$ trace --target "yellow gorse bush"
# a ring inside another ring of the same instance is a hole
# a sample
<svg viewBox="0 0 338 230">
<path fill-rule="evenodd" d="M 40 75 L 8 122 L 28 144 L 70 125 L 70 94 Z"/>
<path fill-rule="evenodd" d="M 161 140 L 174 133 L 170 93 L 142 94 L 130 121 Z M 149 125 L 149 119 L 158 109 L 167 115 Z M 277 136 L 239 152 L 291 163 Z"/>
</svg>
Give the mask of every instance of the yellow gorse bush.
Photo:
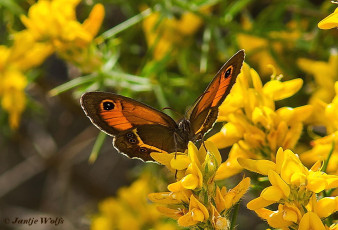
<svg viewBox="0 0 338 230">
<path fill-rule="evenodd" d="M 91 225 L 91 230 L 106 230 L 110 229 L 127 230 L 131 229 L 140 230 L 149 227 L 156 230 L 175 230 L 180 229 L 173 221 L 169 221 L 160 214 L 157 210 L 156 205 L 147 200 L 147 194 L 152 191 L 151 188 L 156 186 L 152 185 L 151 175 L 148 173 L 144 173 L 128 187 L 121 188 L 119 189 L 116 197 L 107 198 L 100 203 L 98 208 L 99 212 L 93 217 Z"/>
<path fill-rule="evenodd" d="M 35 42 L 34 38 L 30 34 L 24 31 L 14 34 L 13 46 L 9 47 L 1 45 L 0 48 L 0 93 L 1 107 L 9 113 L 9 124 L 12 129 L 16 129 L 19 125 L 21 115 L 26 106 L 26 98 L 24 90 L 28 83 L 25 74 L 29 69 L 37 66 L 43 62 L 46 57 L 50 55 L 52 51 L 49 45 L 42 43 Z"/>
<path fill-rule="evenodd" d="M 305 58 L 299 58 L 297 61 L 298 66 L 304 71 L 309 74 L 313 75 L 315 82 L 315 89 L 312 95 L 311 94 L 310 104 L 316 104 L 316 100 L 321 100 L 327 103 L 327 102 L 331 101 L 334 95 L 334 84 L 338 79 L 338 55 L 337 51 L 333 50 L 327 62 L 323 61 L 316 61 Z"/>
<path fill-rule="evenodd" d="M 274 76 L 267 83 L 263 85 L 261 79 L 256 71 L 245 64 L 242 68 L 242 71 L 238 77 L 231 93 L 220 107 L 218 121 L 221 122 L 226 122 L 220 132 L 209 138 L 209 140 L 215 143 L 218 148 L 224 148 L 233 145 L 226 163 L 222 164 L 221 169 L 227 173 L 222 174 L 225 178 L 240 172 L 242 169 L 237 162 L 238 157 L 275 160 L 275 153 L 279 147 L 288 148 L 293 148 L 297 142 L 302 132 L 304 120 L 309 117 L 312 111 L 312 106 L 308 105 L 295 108 L 287 107 L 275 109 L 275 101 L 281 100 L 289 97 L 293 95 L 301 88 L 303 81 L 299 78 L 283 82 L 278 77 Z"/>
<path fill-rule="evenodd" d="M 148 46 L 153 52 L 153 56 L 155 60 L 159 60 L 169 54 L 172 55 L 177 51 L 177 47 L 181 46 L 186 43 L 187 38 L 195 33 L 200 28 L 203 23 L 202 17 L 198 16 L 191 12 L 184 12 L 179 19 L 173 18 L 160 17 L 160 12 L 152 12 L 151 15 L 144 19 L 142 24 Z M 200 9 L 201 13 L 206 14 L 210 12 L 211 8 L 210 6 L 205 6 Z"/>
<path fill-rule="evenodd" d="M 50 55 L 55 52 L 67 60 L 81 67 L 84 72 L 95 69 L 100 63 L 96 55 L 93 55 L 89 46 L 99 29 L 101 25 L 104 15 L 104 7 L 100 4 L 95 5 L 87 20 L 82 24 L 77 21 L 75 15 L 75 7 L 81 0 L 64 1 L 66 0 L 40 0 L 31 6 L 27 16 L 21 14 L 21 19 L 26 28 L 13 34 L 13 44 L 11 47 L 1 46 L 0 51 L 1 56 L 0 61 L 0 93 L 1 107 L 9 113 L 9 122 L 11 128 L 16 129 L 19 125 L 21 115 L 26 106 L 26 97 L 24 91 L 28 83 L 24 73 L 39 65 Z"/>
<path fill-rule="evenodd" d="M 195 227 L 211 229 L 226 229 L 231 225 L 228 218 L 230 209 L 239 201 L 249 188 L 250 184 L 250 178 L 245 178 L 236 186 L 229 190 L 225 187 L 220 187 L 215 183 L 217 177 L 223 177 L 218 174 L 223 173 L 219 169 L 222 160 L 219 151 L 212 142 L 207 141 L 198 149 L 191 141 L 188 145 L 187 154 L 173 153 L 169 155 L 161 153 L 152 153 L 152 157 L 159 162 L 166 165 L 170 170 L 177 170 L 177 182 L 168 185 L 169 192 L 153 193 L 149 194 L 149 199 L 156 203 L 168 206 L 159 206 L 159 211 L 168 216 L 177 219 L 179 225 L 183 227 Z"/>
<path fill-rule="evenodd" d="M 314 140 L 312 143 L 312 147 L 309 151 L 303 152 L 300 156 L 303 162 L 307 164 L 312 164 L 318 160 L 325 161 L 330 153 L 331 152 L 330 159 L 327 166 L 327 172 L 338 175 L 338 81 L 336 81 L 334 86 L 336 94 L 331 103 L 320 102 L 320 106 L 317 106 L 316 114 L 320 114 L 317 119 L 316 122 L 326 127 L 327 133 L 329 135 Z"/>
<path fill-rule="evenodd" d="M 65 0 L 39 0 L 36 4 L 32 5 L 28 12 L 28 16 L 21 15 L 21 20 L 26 27 L 26 31 L 31 34 L 34 39 L 39 42 L 43 42 L 49 44 L 55 52 L 66 60 L 80 67 L 84 72 L 93 71 L 100 67 L 101 63 L 97 54 L 89 48 L 101 25 L 104 17 L 104 8 L 102 4 L 96 4 L 93 8 L 89 16 L 82 24 L 77 21 L 75 8 L 80 2 L 80 0 L 73 0 L 69 1 Z"/>
<path fill-rule="evenodd" d="M 241 166 L 248 170 L 267 176 L 271 184 L 271 186 L 264 189 L 261 193 L 259 197 L 249 202 L 247 206 L 250 210 L 254 210 L 261 218 L 266 219 L 271 227 L 284 229 L 290 227 L 301 230 L 310 229 L 325 229 L 324 224 L 321 220 L 329 216 L 338 210 L 337 197 L 326 197 L 320 198 L 321 194 L 324 190 L 334 189 L 338 187 L 338 176 L 334 175 L 329 175 L 320 171 L 320 162 L 318 162 L 309 170 L 304 166 L 298 157 L 290 150 L 284 150 L 281 147 L 276 154 L 276 163 L 265 160 L 254 160 L 242 158 L 238 159 Z M 274 203 L 279 203 L 277 212 L 264 208 Z"/>
</svg>

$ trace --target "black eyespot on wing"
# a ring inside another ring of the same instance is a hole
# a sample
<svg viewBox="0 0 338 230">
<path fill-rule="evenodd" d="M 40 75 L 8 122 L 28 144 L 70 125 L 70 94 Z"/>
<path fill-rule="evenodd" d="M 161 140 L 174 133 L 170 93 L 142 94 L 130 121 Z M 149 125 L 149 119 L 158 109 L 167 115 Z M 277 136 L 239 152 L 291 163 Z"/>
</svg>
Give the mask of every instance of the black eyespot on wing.
<svg viewBox="0 0 338 230">
<path fill-rule="evenodd" d="M 132 144 L 134 144 L 138 141 L 136 139 L 130 138 L 127 140 Z"/>
<path fill-rule="evenodd" d="M 227 77 L 231 76 L 233 69 L 233 67 L 232 66 L 228 67 L 229 68 L 225 71 L 224 75 L 224 78 L 229 78 Z"/>
<path fill-rule="evenodd" d="M 126 134 L 127 138 L 135 138 L 135 135 L 132 133 L 128 133 Z"/>
<path fill-rule="evenodd" d="M 147 153 L 148 151 L 148 149 L 143 147 L 140 147 L 139 150 L 141 153 Z"/>
<path fill-rule="evenodd" d="M 109 101 L 105 101 L 104 103 L 103 101 L 103 109 L 105 110 L 109 110 L 107 111 L 114 109 L 115 107 L 114 103 Z"/>
</svg>

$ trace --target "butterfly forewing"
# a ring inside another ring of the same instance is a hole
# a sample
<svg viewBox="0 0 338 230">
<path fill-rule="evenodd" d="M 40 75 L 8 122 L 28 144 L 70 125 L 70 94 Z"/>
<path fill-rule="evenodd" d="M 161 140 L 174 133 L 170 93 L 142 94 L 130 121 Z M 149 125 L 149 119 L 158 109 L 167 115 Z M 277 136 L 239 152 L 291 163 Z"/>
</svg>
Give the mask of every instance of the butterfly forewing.
<svg viewBox="0 0 338 230">
<path fill-rule="evenodd" d="M 228 94 L 229 94 L 232 87 L 235 83 L 237 77 L 240 72 L 245 55 L 243 50 L 240 50 L 230 59 L 223 66 L 218 72 L 207 88 L 202 95 L 193 108 L 189 118 L 191 125 L 192 130 L 195 136 L 202 136 L 210 129 L 211 129 L 217 118 L 218 114 L 218 108 L 222 103 Z"/>
</svg>

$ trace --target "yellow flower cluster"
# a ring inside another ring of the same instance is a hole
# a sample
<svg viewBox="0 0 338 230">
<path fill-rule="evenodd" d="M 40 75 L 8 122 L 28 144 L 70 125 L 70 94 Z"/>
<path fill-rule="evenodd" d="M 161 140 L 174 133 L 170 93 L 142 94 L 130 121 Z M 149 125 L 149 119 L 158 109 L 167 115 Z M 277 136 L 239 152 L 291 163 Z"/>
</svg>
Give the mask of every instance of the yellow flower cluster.
<svg viewBox="0 0 338 230">
<path fill-rule="evenodd" d="M 267 66 L 271 65 L 275 67 L 277 72 L 282 73 L 282 70 L 279 66 L 276 60 L 272 54 L 275 53 L 281 54 L 286 48 L 292 49 L 295 44 L 297 40 L 301 38 L 301 34 L 297 24 L 295 21 L 292 21 L 287 24 L 287 30 L 283 31 L 271 31 L 268 35 L 264 37 L 260 37 L 252 34 L 253 26 L 249 19 L 245 17 L 243 19 L 243 27 L 246 29 L 247 33 L 241 33 L 237 35 L 237 41 L 240 48 L 245 50 L 248 58 L 246 58 L 256 65 L 257 65 L 259 72 L 264 76 L 269 76 L 270 71 Z"/>
<path fill-rule="evenodd" d="M 106 230 L 110 229 L 127 230 L 133 229 L 134 230 L 148 229 L 150 228 L 156 230 L 175 230 L 180 229 L 176 223 L 165 218 L 157 211 L 155 204 L 151 203 L 147 200 L 147 195 L 151 190 L 151 175 L 147 174 L 143 174 L 140 178 L 133 182 L 129 187 L 121 188 L 119 189 L 116 197 L 107 198 L 99 204 L 99 213 L 93 217 L 91 225 L 91 230 Z"/>
<path fill-rule="evenodd" d="M 190 12 L 184 12 L 179 19 L 175 18 L 164 18 L 160 16 L 160 13 L 154 11 L 151 15 L 144 19 L 143 24 L 143 28 L 148 46 L 153 52 L 154 60 L 160 60 L 168 54 L 171 55 L 177 51 L 176 47 L 185 42 L 188 37 L 193 34 L 200 28 L 203 23 L 202 18 Z M 210 12 L 211 6 L 201 7 L 200 12 L 206 14 Z"/>
<path fill-rule="evenodd" d="M 316 100 L 320 99 L 321 100 L 327 103 L 327 102 L 331 101 L 334 95 L 334 82 L 338 80 L 338 52 L 333 50 L 328 61 L 327 62 L 321 61 L 315 61 L 310 59 L 304 58 L 299 58 L 297 61 L 298 66 L 304 71 L 309 74 L 313 75 L 315 82 L 313 88 L 314 93 L 311 94 L 310 104 L 316 104 Z"/>
<path fill-rule="evenodd" d="M 12 129 L 16 129 L 19 125 L 21 115 L 26 105 L 26 98 L 24 90 L 28 83 L 25 75 L 24 74 L 27 70 L 36 66 L 43 62 L 46 57 L 51 54 L 51 50 L 49 46 L 42 43 L 35 42 L 33 37 L 29 33 L 22 31 L 14 35 L 14 41 L 12 47 L 0 46 L 0 93 L 1 107 L 9 113 L 9 124 Z"/>
<path fill-rule="evenodd" d="M 326 161 L 329 157 L 329 159 L 326 171 L 333 174 L 338 175 L 338 81 L 336 81 L 334 86 L 336 94 L 331 103 L 327 104 L 323 102 L 320 103 L 321 107 L 316 110 L 316 114 L 320 114 L 319 118 L 317 119 L 316 123 L 320 123 L 325 126 L 327 131 L 328 135 L 321 138 L 315 139 L 312 143 L 313 148 L 305 152 L 300 155 L 302 161 L 307 164 L 313 164 L 316 160 Z"/>
<path fill-rule="evenodd" d="M 68 60 L 72 59 L 73 63 L 82 63 L 84 67 L 89 68 L 88 56 L 82 55 L 90 50 L 85 48 L 92 40 L 101 25 L 104 14 L 104 7 L 100 4 L 95 5 L 88 19 L 82 25 L 75 19 L 75 8 L 80 0 L 73 0 L 69 1 L 63 0 L 40 0 L 29 8 L 28 16 L 21 15 L 21 19 L 27 29 L 17 32 L 13 34 L 13 45 L 10 47 L 0 46 L 0 93 L 1 107 L 9 113 L 9 119 L 10 127 L 14 129 L 18 127 L 21 115 L 25 108 L 26 104 L 26 99 L 24 90 L 28 83 L 25 74 L 30 69 L 39 65 L 50 55 L 55 51 Z"/>
<path fill-rule="evenodd" d="M 328 175 L 320 171 L 320 162 L 318 162 L 309 170 L 305 167 L 297 156 L 290 150 L 284 150 L 281 147 L 276 154 L 276 162 L 264 160 L 254 160 L 242 158 L 237 159 L 243 168 L 267 176 L 271 184 L 271 186 L 264 189 L 261 193 L 259 197 L 249 202 L 247 206 L 250 210 L 254 210 L 260 217 L 266 220 L 271 227 L 285 229 L 289 228 L 302 230 L 313 229 L 323 230 L 328 229 L 335 229 L 335 225 L 325 227 L 322 219 L 326 218 L 338 210 L 338 197 L 321 197 L 321 193 L 325 190 L 333 189 L 338 187 L 338 176 L 332 175 Z M 274 203 L 278 203 L 278 210 L 274 211 L 264 208 Z"/>
<path fill-rule="evenodd" d="M 102 4 L 96 4 L 93 8 L 88 18 L 81 24 L 76 18 L 76 7 L 81 0 L 40 0 L 30 8 L 27 16 L 22 15 L 21 20 L 26 27 L 26 31 L 30 33 L 33 38 L 37 41 L 49 44 L 52 48 L 53 52 L 57 52 L 61 57 L 81 67 L 81 70 L 85 72 L 92 71 L 100 65 L 100 61 L 97 56 L 93 55 L 89 45 L 98 32 L 104 17 L 104 8 Z"/>
<path fill-rule="evenodd" d="M 237 82 L 234 86 L 231 93 L 220 107 L 218 121 L 221 122 L 227 122 L 223 127 L 220 132 L 209 138 L 209 140 L 215 143 L 218 148 L 224 148 L 233 145 L 225 164 L 222 164 L 221 168 L 224 178 L 229 177 L 240 172 L 242 168 L 237 162 L 237 157 L 260 159 L 268 159 L 275 160 L 275 153 L 279 147 L 288 148 L 292 149 L 297 142 L 302 132 L 303 127 L 303 123 L 310 115 L 312 111 L 312 106 L 308 105 L 295 108 L 283 107 L 275 110 L 275 101 L 281 100 L 289 97 L 293 95 L 301 88 L 303 81 L 299 78 L 283 82 L 279 81 L 279 77 L 274 76 L 264 86 L 257 72 L 245 64 L 242 68 L 242 71 L 238 77 Z"/>
<path fill-rule="evenodd" d="M 219 187 L 215 182 L 216 178 L 223 172 L 218 170 L 222 160 L 219 152 L 215 145 L 211 142 L 206 141 L 202 145 L 199 150 L 191 141 L 188 145 L 187 154 L 179 153 L 166 154 L 162 153 L 152 153 L 151 156 L 157 161 L 165 165 L 171 170 L 177 170 L 177 182 L 168 185 L 168 192 L 153 193 L 149 194 L 149 199 L 157 203 L 170 206 L 162 206 L 158 207 L 159 211 L 168 216 L 177 219 L 179 225 L 183 227 L 190 227 L 194 226 L 203 229 L 226 229 L 230 226 L 228 218 L 230 208 L 237 203 L 246 192 L 250 185 L 250 178 L 245 178 L 235 187 L 229 190 L 225 187 Z"/>
</svg>

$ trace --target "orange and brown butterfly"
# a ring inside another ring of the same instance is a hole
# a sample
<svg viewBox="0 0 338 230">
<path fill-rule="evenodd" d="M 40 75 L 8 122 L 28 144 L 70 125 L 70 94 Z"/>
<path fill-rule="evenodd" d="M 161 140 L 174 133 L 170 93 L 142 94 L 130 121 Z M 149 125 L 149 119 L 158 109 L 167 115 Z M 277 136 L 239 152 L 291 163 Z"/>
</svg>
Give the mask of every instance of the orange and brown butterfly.
<svg viewBox="0 0 338 230">
<path fill-rule="evenodd" d="M 200 140 L 213 126 L 218 116 L 218 109 L 232 88 L 240 71 L 245 55 L 244 50 L 240 50 L 223 65 L 206 89 L 202 95 L 197 101 L 189 114 L 188 119 L 182 119 L 177 123 L 168 115 L 147 105 L 130 98 L 111 93 L 103 92 L 88 92 L 82 95 L 80 102 L 83 109 L 93 124 L 106 133 L 114 137 L 113 143 L 116 149 L 125 154 L 131 158 L 138 158 L 147 161 L 153 161 L 150 155 L 151 152 L 161 152 L 165 153 L 180 152 L 184 152 L 187 148 L 188 142 Z"/>
</svg>

